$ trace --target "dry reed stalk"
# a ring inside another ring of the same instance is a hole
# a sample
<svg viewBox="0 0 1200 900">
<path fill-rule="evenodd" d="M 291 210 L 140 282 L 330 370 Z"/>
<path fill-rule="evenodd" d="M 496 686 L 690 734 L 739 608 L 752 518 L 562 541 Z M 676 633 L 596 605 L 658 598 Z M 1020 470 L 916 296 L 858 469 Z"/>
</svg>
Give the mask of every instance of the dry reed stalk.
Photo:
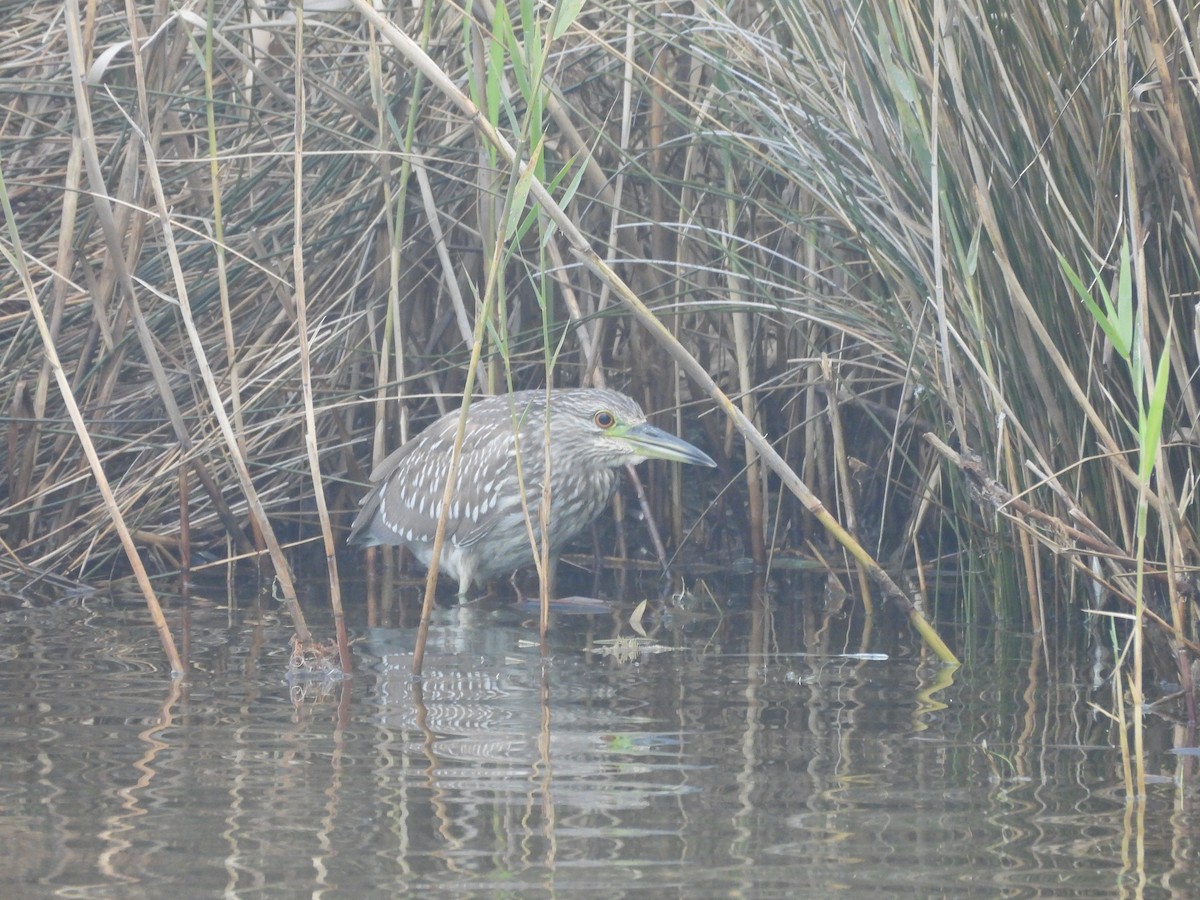
<svg viewBox="0 0 1200 900">
<path fill-rule="evenodd" d="M 57 353 L 49 325 L 38 302 L 33 284 L 25 265 L 23 251 L 4 178 L 0 171 L 0 205 L 4 212 L 12 248 L 0 246 L 0 250 L 11 267 L 19 274 L 44 347 L 45 354 L 89 465 L 146 603 L 173 674 L 182 675 L 184 667 L 160 604 L 111 488 Z"/>
<path fill-rule="evenodd" d="M 850 454 L 846 444 L 841 413 L 841 406 L 836 390 L 829 390 L 826 408 L 832 442 L 832 458 L 834 462 L 834 475 L 841 500 L 840 507 L 847 530 L 852 534 L 858 535 L 858 516 L 856 508 L 856 491 L 850 469 Z M 861 565 L 855 565 L 859 587 L 861 604 L 868 617 L 873 611 L 866 568 Z M 822 356 L 821 363 L 823 380 L 832 387 L 835 383 L 832 364 L 827 356 Z"/>
<path fill-rule="evenodd" d="M 476 318 L 470 358 L 451 457 L 449 462 L 432 546 L 413 657 L 412 674 L 418 677 L 422 674 L 424 656 L 435 597 L 437 577 L 454 487 L 456 483 L 465 431 L 467 414 L 470 407 L 472 386 L 477 377 L 484 335 L 484 327 L 491 313 L 491 306 L 494 301 L 494 282 L 489 281 L 484 292 L 482 309 Z M 530 524 L 530 518 L 526 509 L 526 524 Z"/>
<path fill-rule="evenodd" d="M 169 346 L 169 337 L 161 332 L 161 315 L 157 309 L 135 310 L 130 306 L 113 306 L 105 300 L 110 286 L 122 279 L 110 273 L 126 257 L 132 258 L 140 252 L 143 215 L 134 213 L 133 181 L 124 179 L 116 196 L 122 201 L 112 216 L 104 207 L 103 186 L 91 206 L 102 217 L 116 221 L 116 234 L 130 236 L 125 246 L 109 237 L 109 268 L 104 269 L 96 283 L 93 293 L 96 305 L 92 332 L 79 355 L 72 382 L 79 390 L 82 406 L 90 417 L 97 415 L 93 433 L 101 443 L 109 440 L 103 420 L 125 421 L 127 431 L 132 420 L 127 412 L 132 411 L 140 417 L 148 395 L 139 385 L 147 387 L 152 406 L 155 391 L 170 412 L 178 439 L 180 424 L 174 393 L 180 383 L 174 365 L 163 367 L 154 345 Z M 49 560 L 73 555 L 78 559 L 78 534 L 72 536 L 69 523 L 72 518 L 81 517 L 91 501 L 80 491 L 73 492 L 65 505 L 60 503 L 46 507 L 42 501 L 72 481 L 58 481 L 64 468 L 57 462 L 47 467 L 41 460 L 48 448 L 38 446 L 46 429 L 37 420 L 45 417 L 41 399 L 35 399 L 33 414 L 36 425 L 22 434 L 21 459 L 35 462 L 21 466 L 26 473 L 16 481 L 18 503 L 22 493 L 33 494 L 31 527 L 33 536 L 39 545 L 25 552 L 32 557 L 45 545 L 47 549 L 42 558 Z M 75 243 L 84 246 L 89 239 L 86 228 L 77 240 L 72 237 L 77 221 L 73 206 L 78 192 L 71 189 L 72 173 L 79 171 L 83 148 L 93 155 L 89 165 L 95 184 L 94 145 L 103 145 L 103 139 L 92 128 L 87 142 L 68 142 L 71 149 L 70 158 L 65 167 L 66 175 L 61 210 L 64 226 L 53 233 L 58 245 L 60 280 L 55 290 L 56 299 L 50 313 L 52 331 L 63 348 L 78 349 L 81 343 L 75 339 L 79 305 L 72 300 L 69 306 L 61 301 L 71 297 L 67 290 L 72 273 L 66 270 L 76 264 Z M 147 378 L 131 382 L 128 377 L 118 378 L 117 374 L 130 358 L 125 346 L 132 343 L 125 339 L 126 323 L 132 323 L 140 340 L 149 347 L 147 354 L 159 377 L 157 382 Z M 225 509 L 225 502 L 203 459 L 196 459 L 198 473 L 209 496 L 209 503 L 203 515 L 207 518 L 213 508 L 225 513 L 223 527 L 229 535 L 239 536 L 240 528 L 233 514 Z M 66 27 L 69 19 L 62 19 L 63 26 L 57 33 L 60 43 L 65 35 L 74 49 L 62 54 L 63 66 L 73 66 L 77 73 L 87 65 L 81 61 L 80 42 L 71 37 L 80 29 Z M 52 426 L 51 438 L 56 433 L 64 436 L 55 440 L 53 455 L 60 458 L 71 450 L 63 432 L 54 423 L 45 422 Z M 155 446 L 163 440 L 156 422 L 151 428 L 139 422 L 135 427 Z M 147 513 L 166 512 L 165 506 L 154 507 L 152 503 L 148 508 L 126 509 L 126 515 L 134 515 L 144 521 Z M 39 359 L 44 374 L 34 397 L 44 397 L 50 368 Z M 60 523 L 39 527 L 37 516 L 43 508 Z M 158 114 L 152 114 L 143 102 L 138 108 L 143 111 L 137 116 L 144 122 L 159 119 Z M 83 125 L 86 131 L 93 120 L 88 109 L 83 109 Z M 169 499 L 164 490 L 153 497 L 155 505 Z M 88 369 L 94 365 L 103 371 L 100 378 L 92 378 Z M 163 388 L 163 371 L 168 368 L 171 387 Z M 55 540 L 47 542 L 43 536 L 49 528 L 55 532 Z M 151 342 L 146 341 L 147 329 L 157 329 Z M 117 453 L 101 452 L 103 459 L 117 458 Z M 90 34 L 95 32 L 93 21 L 84 29 Z M 62 79 L 61 84 L 68 87 L 76 79 Z M 152 454 L 141 453 L 138 459 L 151 460 Z M 133 290 L 125 277 L 125 295 Z M 130 484 L 136 483 L 136 475 L 128 472 Z M 22 226 L 27 225 L 30 217 L 22 214 Z M 89 8 L 89 16 L 95 13 L 95 6 Z M 60 323 L 65 330 L 59 338 Z M 173 470 L 169 480 L 176 481 Z M 85 39 L 81 46 L 91 46 Z M 93 357 L 97 351 L 100 355 L 97 361 Z M 136 156 L 130 156 L 131 162 L 136 162 Z M 137 533 L 150 533 L 137 528 Z M 138 445 L 135 438 L 130 446 Z M 138 492 L 145 492 L 142 484 Z M 85 270 L 84 278 L 91 274 Z"/>
<path fill-rule="evenodd" d="M 318 452 L 312 381 L 312 364 L 308 331 L 306 279 L 303 252 L 304 242 L 304 139 L 306 124 L 305 90 L 301 66 L 297 66 L 295 72 L 296 121 L 294 134 L 293 177 L 294 226 L 293 261 L 297 344 L 299 349 L 300 375 L 305 426 L 304 438 L 325 556 L 341 673 L 347 676 L 353 672 L 353 666 L 341 597 L 341 580 L 338 574 L 336 547 L 325 498 L 325 489 Z M 295 57 L 300 60 L 304 59 L 304 18 L 303 7 L 296 10 Z M 297 624 L 297 636 L 305 627 L 299 604 L 290 598 L 288 604 L 301 614 Z M 303 644 L 309 644 L 312 638 L 300 637 Z"/>
<path fill-rule="evenodd" d="M 737 365 L 737 380 L 743 414 L 751 421 L 759 425 L 754 391 L 756 383 L 753 367 L 754 352 L 750 338 L 751 321 L 748 313 L 737 309 L 744 302 L 740 291 L 735 288 L 729 296 L 735 310 L 730 317 L 733 331 L 734 349 Z M 766 500 L 759 460 L 751 443 L 744 439 L 746 495 L 748 502 L 748 521 L 751 555 L 757 568 L 764 573 L 768 572 L 765 539 L 766 530 L 765 515 Z M 735 190 L 732 174 L 727 165 L 726 190 L 729 198 L 726 203 L 727 231 L 730 235 L 735 233 L 738 214 L 733 198 Z M 723 239 L 724 243 L 728 252 L 728 241 Z"/>
<path fill-rule="evenodd" d="M 154 148 L 143 133 L 146 173 L 157 205 L 165 252 L 168 256 L 174 278 L 179 310 L 194 356 L 194 362 L 205 387 L 215 417 L 221 430 L 232 465 L 238 476 L 250 510 L 267 543 L 272 562 L 301 647 L 309 647 L 313 642 L 297 598 L 289 564 L 283 553 L 249 473 L 247 464 L 239 449 L 238 443 L 193 317 L 184 274 L 174 234 L 172 218 L 165 195 Z M 169 396 L 164 375 L 162 389 L 164 397 Z M 189 434 L 184 430 L 185 447 L 191 443 Z M 135 53 L 135 71 L 141 70 Z M 135 322 L 142 318 L 135 308 Z M 167 409 L 174 405 L 173 395 Z"/>
</svg>

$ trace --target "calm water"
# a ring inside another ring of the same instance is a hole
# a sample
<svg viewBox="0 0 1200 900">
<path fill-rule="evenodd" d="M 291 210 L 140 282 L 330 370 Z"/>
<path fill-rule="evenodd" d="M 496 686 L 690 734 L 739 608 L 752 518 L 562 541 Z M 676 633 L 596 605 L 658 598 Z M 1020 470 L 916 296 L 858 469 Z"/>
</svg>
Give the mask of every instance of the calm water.
<svg viewBox="0 0 1200 900">
<path fill-rule="evenodd" d="M 671 615 L 641 648 L 601 643 L 632 634 L 622 613 L 556 615 L 547 656 L 520 608 L 474 606 L 440 612 L 433 626 L 423 682 L 408 677 L 415 632 L 400 615 L 349 602 L 358 671 L 350 681 L 286 684 L 289 629 L 271 601 L 238 600 L 213 589 L 196 593 L 189 608 L 191 676 L 172 685 L 141 603 L 102 596 L 0 610 L 0 897 L 517 897 L 1200 896 L 1196 778 L 1183 731 L 1160 715 L 1149 716 L 1149 771 L 1157 777 L 1144 807 L 1125 807 L 1114 730 L 1092 702 L 1111 708 L 1112 697 L 1087 649 L 1055 650 L 1050 668 L 1027 635 L 951 635 L 969 663 L 953 672 L 923 660 L 904 626 L 822 619 L 818 601 L 779 590 L 772 603 L 802 610 L 768 616 L 739 599 L 731 616 Z M 314 604 L 315 628 L 329 634 Z"/>
</svg>

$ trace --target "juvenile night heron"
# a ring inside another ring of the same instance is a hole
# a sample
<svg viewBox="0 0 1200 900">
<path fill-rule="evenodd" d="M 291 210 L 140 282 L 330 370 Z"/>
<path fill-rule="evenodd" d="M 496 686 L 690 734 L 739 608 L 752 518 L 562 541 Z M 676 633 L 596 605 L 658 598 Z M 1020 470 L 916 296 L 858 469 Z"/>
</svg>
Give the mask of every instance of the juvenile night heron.
<svg viewBox="0 0 1200 900">
<path fill-rule="evenodd" d="M 438 569 L 457 580 L 461 597 L 472 587 L 531 564 L 534 558 L 526 522 L 526 509 L 540 541 L 538 513 L 546 471 L 544 450 L 547 434 L 547 396 L 545 390 L 529 390 L 475 400 L 468 411 L 455 488 L 450 505 Z M 549 545 L 551 560 L 601 513 L 617 488 L 620 467 L 654 458 L 715 467 L 710 457 L 684 440 L 647 423 L 644 412 L 634 400 L 616 391 L 593 389 L 555 389 L 549 395 L 550 494 Z M 371 474 L 372 485 L 353 524 L 348 542 L 364 546 L 404 545 L 427 567 L 432 559 L 435 533 L 457 429 L 459 411 L 444 416 L 383 460 Z"/>
</svg>

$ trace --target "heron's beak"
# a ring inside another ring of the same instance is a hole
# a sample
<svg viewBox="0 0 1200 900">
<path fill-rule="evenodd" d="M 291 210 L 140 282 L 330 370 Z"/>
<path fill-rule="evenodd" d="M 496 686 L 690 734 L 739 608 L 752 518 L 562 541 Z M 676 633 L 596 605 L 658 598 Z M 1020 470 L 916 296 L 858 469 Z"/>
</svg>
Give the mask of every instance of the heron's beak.
<svg viewBox="0 0 1200 900">
<path fill-rule="evenodd" d="M 709 456 L 685 440 L 647 423 L 643 423 L 628 428 L 622 436 L 637 454 L 648 459 L 659 459 L 712 467 L 717 465 Z"/>
</svg>

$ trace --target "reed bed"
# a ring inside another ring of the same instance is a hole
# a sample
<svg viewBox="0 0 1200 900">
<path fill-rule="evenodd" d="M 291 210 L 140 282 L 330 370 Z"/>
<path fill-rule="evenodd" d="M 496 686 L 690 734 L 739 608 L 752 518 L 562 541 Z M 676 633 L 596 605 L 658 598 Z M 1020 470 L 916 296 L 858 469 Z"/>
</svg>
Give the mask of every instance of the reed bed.
<svg viewBox="0 0 1200 900">
<path fill-rule="evenodd" d="M 938 608 L 1037 630 L 1059 605 L 1094 607 L 1147 634 L 1148 665 L 1187 684 L 1196 647 L 1198 409 L 1196 67 L 1196 9 L 1176 0 L 1134 3 L 773 2 L 731 5 L 621 2 L 552 5 L 529 2 L 387 4 L 384 11 L 516 147 L 599 256 L 613 266 L 849 531 L 918 593 L 936 599 L 939 576 L 952 573 L 961 601 Z M 225 557 L 316 538 L 319 482 L 337 537 L 375 460 L 462 391 L 477 314 L 493 289 L 476 390 L 587 382 L 597 368 L 721 461 L 726 482 L 704 490 L 651 471 L 650 499 L 672 536 L 716 558 L 779 566 L 798 556 L 842 563 L 823 529 L 600 280 L 526 202 L 528 184 L 478 138 L 471 122 L 353 7 L 295 12 L 216 0 L 209 13 L 165 2 L 136 9 L 67 3 L 0 3 L 0 163 L 13 218 L 3 239 L 29 270 L 26 288 L 15 265 L 0 271 L 0 397 L 7 463 L 0 472 L 0 570 L 88 579 L 125 566 L 117 526 L 88 467 L 29 310 L 38 303 L 118 509 L 147 568 L 166 572 L 202 551 Z"/>
</svg>

